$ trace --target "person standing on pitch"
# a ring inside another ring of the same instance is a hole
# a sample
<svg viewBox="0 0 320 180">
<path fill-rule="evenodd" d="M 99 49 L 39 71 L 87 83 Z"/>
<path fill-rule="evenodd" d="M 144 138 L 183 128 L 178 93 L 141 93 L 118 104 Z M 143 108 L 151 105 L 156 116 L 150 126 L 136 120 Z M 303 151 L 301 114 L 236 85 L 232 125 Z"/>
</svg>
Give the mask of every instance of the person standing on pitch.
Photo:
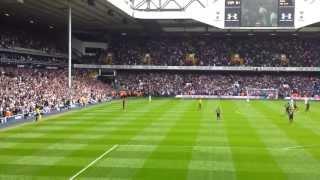
<svg viewBox="0 0 320 180">
<path fill-rule="evenodd" d="M 289 115 L 290 105 L 289 101 L 288 103 L 285 104 L 285 111 L 287 115 Z"/>
<path fill-rule="evenodd" d="M 36 105 L 35 112 L 35 121 L 38 122 L 41 118 L 41 113 L 40 106 Z"/>
<path fill-rule="evenodd" d="M 218 106 L 215 111 L 216 111 L 216 116 L 217 120 L 220 120 L 221 118 L 221 111 L 219 106 Z"/>
<path fill-rule="evenodd" d="M 122 99 L 122 107 L 123 111 L 126 111 L 126 102 L 127 104 L 126 100 L 126 96 L 123 96 Z"/>
<path fill-rule="evenodd" d="M 298 106 L 296 102 L 297 101 L 295 101 L 293 106 L 295 111 L 298 111 Z"/>
<path fill-rule="evenodd" d="M 149 95 L 149 103 L 151 103 L 152 99 L 151 95 Z"/>
<path fill-rule="evenodd" d="M 200 111 L 202 108 L 202 100 L 203 99 L 199 98 L 198 103 L 198 110 Z"/>
<path fill-rule="evenodd" d="M 309 100 L 306 96 L 305 101 L 305 111 L 308 112 L 310 108 L 310 105 Z"/>
<path fill-rule="evenodd" d="M 294 100 L 291 96 L 291 98 L 289 102 L 290 107 L 293 108 L 294 106 Z"/>
<path fill-rule="evenodd" d="M 289 122 L 292 123 L 294 118 L 294 111 L 295 111 L 293 107 L 291 107 L 290 106 L 288 115 L 289 117 Z"/>
</svg>

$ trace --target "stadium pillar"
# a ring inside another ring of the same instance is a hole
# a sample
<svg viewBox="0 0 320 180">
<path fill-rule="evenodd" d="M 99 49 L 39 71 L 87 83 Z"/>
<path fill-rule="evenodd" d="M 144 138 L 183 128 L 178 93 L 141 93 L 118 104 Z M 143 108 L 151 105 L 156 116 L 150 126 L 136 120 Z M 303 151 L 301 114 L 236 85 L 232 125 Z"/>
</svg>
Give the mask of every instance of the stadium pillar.
<svg viewBox="0 0 320 180">
<path fill-rule="evenodd" d="M 68 57 L 69 55 L 68 60 L 68 86 L 71 92 L 72 84 L 72 77 L 71 73 L 72 67 L 72 41 L 71 43 L 72 39 L 72 10 L 70 5 L 69 4 L 69 9 L 68 13 L 69 17 L 68 28 L 68 37 L 69 35 L 68 40 L 69 38 L 68 43 L 69 43 L 68 52 Z"/>
</svg>

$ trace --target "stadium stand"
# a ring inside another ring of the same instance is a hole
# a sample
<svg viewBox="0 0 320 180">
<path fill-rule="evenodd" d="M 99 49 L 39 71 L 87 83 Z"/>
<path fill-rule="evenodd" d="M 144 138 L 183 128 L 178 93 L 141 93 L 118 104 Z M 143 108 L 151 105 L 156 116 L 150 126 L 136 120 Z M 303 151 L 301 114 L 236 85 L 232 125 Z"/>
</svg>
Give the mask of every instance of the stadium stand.
<svg viewBox="0 0 320 180">
<path fill-rule="evenodd" d="M 0 29 L 0 48 L 13 49 L 19 48 L 22 49 L 28 49 L 40 51 L 40 52 L 49 54 L 64 53 L 66 52 L 66 48 L 60 48 L 65 46 L 59 46 L 55 40 L 51 37 L 44 34 L 39 34 L 39 32 L 32 32 L 26 28 L 22 30 L 18 30 L 13 27 L 6 27 L 6 26 Z"/>
<path fill-rule="evenodd" d="M 272 73 L 274 74 L 266 73 L 206 73 L 181 73 L 173 72 L 169 73 L 163 72 L 118 72 L 118 81 L 121 87 L 128 90 L 134 94 L 139 94 L 141 93 L 146 95 L 150 94 L 157 96 L 195 95 L 213 95 L 246 96 L 246 88 L 269 89 L 273 88 L 275 89 L 279 89 L 279 97 L 281 98 L 294 96 L 297 97 L 318 97 L 320 94 L 320 78 L 313 74 L 294 74 L 290 73 L 286 74 L 282 73 Z"/>
<path fill-rule="evenodd" d="M 310 38 L 286 37 L 282 38 L 276 37 L 262 37 L 258 38 L 230 37 L 224 38 L 214 37 L 188 36 L 186 37 L 175 37 L 143 38 L 117 38 L 111 41 L 109 49 L 101 56 L 107 59 L 113 59 L 104 61 L 108 63 L 123 65 L 141 65 L 188 66 L 192 65 L 209 66 L 255 66 L 286 67 L 290 66 L 299 67 L 315 67 L 320 65 L 320 50 L 319 41 Z M 98 62 L 91 61 L 93 64 Z"/>
<path fill-rule="evenodd" d="M 58 43 L 51 37 L 37 33 L 33 32 L 27 28 L 22 30 L 17 30 L 15 27 L 6 26 L 0 30 L 0 63 L 3 64 L 38 65 L 51 66 L 66 66 L 66 61 L 67 57 L 66 53 L 66 49 Z"/>
<path fill-rule="evenodd" d="M 36 106 L 42 106 L 45 112 L 55 111 L 59 111 L 59 109 L 67 107 L 73 104 L 79 103 L 83 99 L 89 103 L 98 102 L 107 98 L 108 93 L 111 94 L 111 88 L 110 86 L 95 79 L 94 74 L 86 71 L 82 71 L 78 70 L 74 73 L 73 90 L 71 97 L 67 87 L 67 73 L 66 69 L 60 69 L 28 68 L 23 68 L 11 67 L 5 66 L 7 67 L 0 67 L 1 74 L 0 77 L 0 108 L 1 116 L 20 114 L 28 114 L 33 112 Z"/>
</svg>

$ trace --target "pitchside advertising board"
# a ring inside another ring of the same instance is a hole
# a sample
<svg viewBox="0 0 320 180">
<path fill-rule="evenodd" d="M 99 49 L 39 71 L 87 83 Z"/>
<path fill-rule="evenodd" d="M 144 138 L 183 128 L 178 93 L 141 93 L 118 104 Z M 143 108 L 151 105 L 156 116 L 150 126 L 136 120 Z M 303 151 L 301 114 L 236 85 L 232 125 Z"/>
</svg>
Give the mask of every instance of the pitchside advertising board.
<svg viewBox="0 0 320 180">
<path fill-rule="evenodd" d="M 290 28 L 294 28 L 295 24 L 295 0 L 225 0 L 225 28 L 253 28 L 251 29 L 258 28 L 282 28 L 286 27 Z"/>
</svg>

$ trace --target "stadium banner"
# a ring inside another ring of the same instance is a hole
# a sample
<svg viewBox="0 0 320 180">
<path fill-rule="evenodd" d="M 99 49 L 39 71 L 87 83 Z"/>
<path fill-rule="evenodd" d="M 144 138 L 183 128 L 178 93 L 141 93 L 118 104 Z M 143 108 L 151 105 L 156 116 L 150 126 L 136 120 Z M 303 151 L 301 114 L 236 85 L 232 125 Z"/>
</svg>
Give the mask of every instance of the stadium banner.
<svg viewBox="0 0 320 180">
<path fill-rule="evenodd" d="M 74 64 L 74 68 L 91 69 L 102 69 L 123 70 L 173 70 L 194 71 L 244 71 L 265 72 L 320 72 L 320 68 L 318 67 L 254 67 L 232 66 L 165 66 L 143 65 L 104 65 L 82 64 Z"/>
<path fill-rule="evenodd" d="M 238 100 L 245 99 L 243 100 L 250 99 L 266 99 L 265 97 L 259 96 L 224 96 L 208 95 L 178 95 L 174 98 L 185 99 L 200 99 L 198 98 L 205 99 L 240 99 Z"/>
</svg>

